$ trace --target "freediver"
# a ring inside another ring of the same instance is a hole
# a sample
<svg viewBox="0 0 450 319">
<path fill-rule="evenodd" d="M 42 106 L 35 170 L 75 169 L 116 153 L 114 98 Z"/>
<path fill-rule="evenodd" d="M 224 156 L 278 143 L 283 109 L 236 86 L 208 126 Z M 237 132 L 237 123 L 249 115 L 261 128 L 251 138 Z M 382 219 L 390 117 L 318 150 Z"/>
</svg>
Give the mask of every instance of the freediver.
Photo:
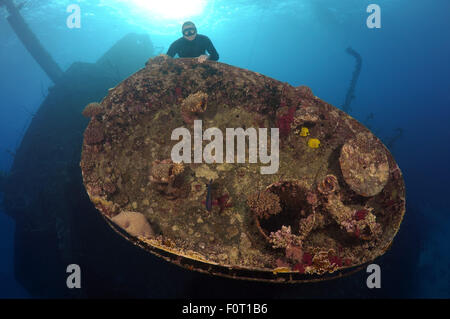
<svg viewBox="0 0 450 319">
<path fill-rule="evenodd" d="M 197 34 L 197 30 L 195 24 L 190 21 L 186 21 L 182 26 L 182 31 L 183 37 L 180 38 L 172 43 L 167 52 L 167 55 L 173 58 L 177 53 L 180 58 L 197 58 L 199 63 L 202 63 L 207 60 L 217 61 L 220 58 L 211 40 L 205 35 Z M 210 54 L 208 56 L 205 51 L 206 51 Z"/>
</svg>

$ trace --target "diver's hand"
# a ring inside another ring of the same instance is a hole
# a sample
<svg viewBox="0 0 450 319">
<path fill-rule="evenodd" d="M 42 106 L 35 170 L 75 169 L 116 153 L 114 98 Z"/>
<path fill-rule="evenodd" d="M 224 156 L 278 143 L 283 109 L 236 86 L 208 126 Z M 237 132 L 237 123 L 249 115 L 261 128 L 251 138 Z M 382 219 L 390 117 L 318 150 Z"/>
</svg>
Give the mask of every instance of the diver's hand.
<svg viewBox="0 0 450 319">
<path fill-rule="evenodd" d="M 209 56 L 207 55 L 202 55 L 197 58 L 199 63 L 202 63 L 206 61 L 207 59 L 208 61 Z"/>
</svg>

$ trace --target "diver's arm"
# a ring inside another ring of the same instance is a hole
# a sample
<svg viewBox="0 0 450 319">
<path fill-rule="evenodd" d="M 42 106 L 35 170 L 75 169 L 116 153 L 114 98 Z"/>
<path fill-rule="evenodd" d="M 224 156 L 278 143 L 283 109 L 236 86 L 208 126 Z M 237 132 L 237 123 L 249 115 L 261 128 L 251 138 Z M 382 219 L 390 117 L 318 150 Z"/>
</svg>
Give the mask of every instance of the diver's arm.
<svg viewBox="0 0 450 319">
<path fill-rule="evenodd" d="M 205 38 L 207 39 L 207 45 L 206 49 L 210 55 L 209 58 L 209 60 L 217 61 L 219 59 L 219 55 L 214 46 L 212 42 L 209 38 Z"/>
</svg>

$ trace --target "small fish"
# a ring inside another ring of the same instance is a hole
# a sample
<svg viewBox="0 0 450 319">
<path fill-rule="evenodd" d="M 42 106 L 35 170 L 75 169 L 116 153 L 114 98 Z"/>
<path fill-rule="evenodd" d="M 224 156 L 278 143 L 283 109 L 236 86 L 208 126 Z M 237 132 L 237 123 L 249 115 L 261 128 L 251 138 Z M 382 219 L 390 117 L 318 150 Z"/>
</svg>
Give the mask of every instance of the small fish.
<svg viewBox="0 0 450 319">
<path fill-rule="evenodd" d="M 206 204 L 206 208 L 208 212 L 211 212 L 212 208 L 212 197 L 211 192 L 212 178 L 209 183 L 207 185 L 207 194 L 205 204 Z"/>
</svg>

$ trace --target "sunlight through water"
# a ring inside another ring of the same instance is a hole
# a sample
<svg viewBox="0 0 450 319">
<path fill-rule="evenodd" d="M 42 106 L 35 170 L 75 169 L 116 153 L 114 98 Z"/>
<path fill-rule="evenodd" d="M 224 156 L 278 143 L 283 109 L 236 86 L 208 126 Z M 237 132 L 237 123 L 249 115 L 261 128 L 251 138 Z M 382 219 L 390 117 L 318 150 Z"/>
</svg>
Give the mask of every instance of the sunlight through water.
<svg viewBox="0 0 450 319">
<path fill-rule="evenodd" d="M 183 0 L 166 0 L 162 1 L 158 0 L 128 0 L 126 2 L 131 3 L 139 9 L 146 11 L 150 16 L 168 20 L 179 19 L 186 19 L 202 14 L 206 4 L 206 0 L 191 0 L 187 1 Z"/>
</svg>

